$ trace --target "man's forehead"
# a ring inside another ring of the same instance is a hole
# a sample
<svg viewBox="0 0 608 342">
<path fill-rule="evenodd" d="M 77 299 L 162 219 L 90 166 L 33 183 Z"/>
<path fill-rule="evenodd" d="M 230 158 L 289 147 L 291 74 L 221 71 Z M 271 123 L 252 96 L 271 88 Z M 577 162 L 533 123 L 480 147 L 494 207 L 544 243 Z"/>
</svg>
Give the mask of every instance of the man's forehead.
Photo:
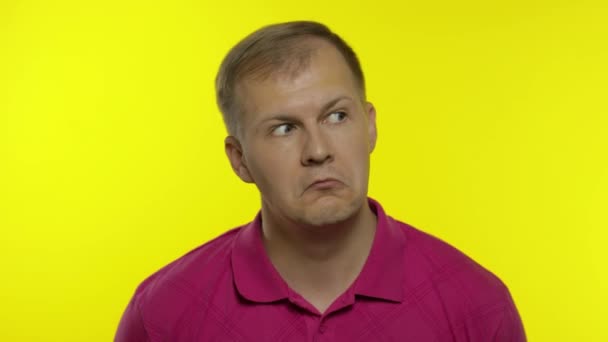
<svg viewBox="0 0 608 342">
<path fill-rule="evenodd" d="M 331 77 L 321 72 L 313 72 L 309 69 L 300 71 L 297 76 L 289 75 L 276 75 L 263 81 L 255 80 L 246 80 L 239 84 L 237 92 L 239 101 L 242 105 L 242 110 L 246 112 L 261 114 L 268 112 L 274 112 L 287 111 L 302 107 L 311 107 L 322 106 L 338 98 L 358 98 L 359 96 L 356 86 L 351 79 L 339 75 Z"/>
</svg>

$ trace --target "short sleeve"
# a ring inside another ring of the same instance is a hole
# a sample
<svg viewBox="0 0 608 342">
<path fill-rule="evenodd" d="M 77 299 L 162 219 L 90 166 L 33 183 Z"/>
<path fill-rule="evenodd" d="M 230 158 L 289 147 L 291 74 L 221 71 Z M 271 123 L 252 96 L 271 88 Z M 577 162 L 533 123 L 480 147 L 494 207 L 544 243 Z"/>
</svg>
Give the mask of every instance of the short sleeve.
<svg viewBox="0 0 608 342">
<path fill-rule="evenodd" d="M 149 342 L 149 340 L 139 308 L 138 298 L 140 298 L 137 293 L 136 293 L 130 301 L 121 318 L 114 340 L 114 342 Z"/>
<path fill-rule="evenodd" d="M 478 342 L 527 342 L 522 322 L 514 303 L 508 291 L 505 300 L 489 307 L 484 314 L 477 316 L 473 316 L 468 319 L 467 325 L 464 329 L 468 337 L 463 341 Z"/>
<path fill-rule="evenodd" d="M 509 300 L 503 311 L 499 321 L 494 330 L 494 335 L 492 341 L 497 342 L 527 342 L 523 325 L 521 319 L 513 301 L 509 295 Z"/>
<path fill-rule="evenodd" d="M 527 342 L 523 325 L 514 303 L 509 296 L 507 299 L 490 305 L 487 305 L 477 310 L 466 318 L 463 322 L 450 331 L 452 339 L 457 341 L 476 342 Z"/>
</svg>

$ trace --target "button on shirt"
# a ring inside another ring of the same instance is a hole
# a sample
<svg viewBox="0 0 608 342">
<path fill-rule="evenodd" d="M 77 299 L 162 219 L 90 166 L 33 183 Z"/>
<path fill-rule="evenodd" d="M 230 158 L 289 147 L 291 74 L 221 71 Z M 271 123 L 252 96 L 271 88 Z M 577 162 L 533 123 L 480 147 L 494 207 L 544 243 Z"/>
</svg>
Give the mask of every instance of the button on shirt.
<svg viewBox="0 0 608 342">
<path fill-rule="evenodd" d="M 289 287 L 270 262 L 263 245 L 260 213 L 248 224 L 234 229 L 193 250 L 155 273 L 140 284 L 123 314 L 115 338 L 115 342 L 258 341 L 465 341 L 486 342 L 491 341 L 518 342 L 526 340 L 521 320 L 507 288 L 499 278 L 450 245 L 409 225 L 387 216 L 379 203 L 369 197 L 368 204 L 377 217 L 377 226 L 371 251 L 360 274 L 350 287 L 322 313 Z"/>
</svg>

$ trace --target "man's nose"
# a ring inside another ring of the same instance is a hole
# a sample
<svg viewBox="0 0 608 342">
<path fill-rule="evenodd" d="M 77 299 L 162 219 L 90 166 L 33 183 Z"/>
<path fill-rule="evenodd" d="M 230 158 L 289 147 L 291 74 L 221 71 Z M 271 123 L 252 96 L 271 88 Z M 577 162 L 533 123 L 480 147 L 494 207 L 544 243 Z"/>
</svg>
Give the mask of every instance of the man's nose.
<svg viewBox="0 0 608 342">
<path fill-rule="evenodd" d="M 333 160 L 333 153 L 331 150 L 331 146 L 328 140 L 325 132 L 323 132 L 322 128 L 316 127 L 313 129 L 308 130 L 306 136 L 303 148 L 302 159 L 301 161 L 304 166 L 309 166 L 320 165 L 332 160 Z"/>
</svg>

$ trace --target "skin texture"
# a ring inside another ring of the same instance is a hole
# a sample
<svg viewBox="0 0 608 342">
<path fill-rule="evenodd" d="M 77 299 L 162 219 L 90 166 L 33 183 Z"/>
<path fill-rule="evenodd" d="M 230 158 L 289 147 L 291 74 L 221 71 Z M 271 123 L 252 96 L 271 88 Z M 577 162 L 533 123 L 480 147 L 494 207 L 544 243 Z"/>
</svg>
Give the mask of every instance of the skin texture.
<svg viewBox="0 0 608 342">
<path fill-rule="evenodd" d="M 265 247 L 274 266 L 292 289 L 298 292 L 321 312 L 352 283 L 362 268 L 371 247 L 375 230 L 375 217 L 367 205 L 367 194 L 371 153 L 376 145 L 375 108 L 363 99 L 352 74 L 341 54 L 327 42 L 313 38 L 309 43 L 315 48 L 306 67 L 294 74 L 278 72 L 262 80 L 246 79 L 238 84 L 237 89 L 244 115 L 240 119 L 240 137 L 228 136 L 225 141 L 225 150 L 235 173 L 245 182 L 254 183 L 260 191 L 262 202 L 262 223 Z"/>
</svg>

